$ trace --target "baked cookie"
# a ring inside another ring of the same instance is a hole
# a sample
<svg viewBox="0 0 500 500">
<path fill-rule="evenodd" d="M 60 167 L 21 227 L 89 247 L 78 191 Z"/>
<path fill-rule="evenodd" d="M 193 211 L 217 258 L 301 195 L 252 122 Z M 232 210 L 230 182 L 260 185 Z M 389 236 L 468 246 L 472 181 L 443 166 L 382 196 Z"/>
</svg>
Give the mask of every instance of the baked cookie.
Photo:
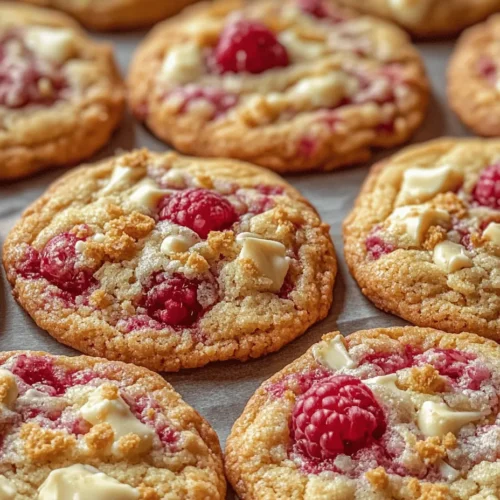
<svg viewBox="0 0 500 500">
<path fill-rule="evenodd" d="M 26 211 L 4 244 L 4 264 L 16 298 L 40 326 L 61 342 L 83 351 L 113 359 L 126 360 L 158 370 L 176 371 L 183 367 L 198 367 L 215 360 L 254 358 L 277 350 L 304 332 L 313 324 L 326 316 L 331 304 L 336 262 L 328 226 L 322 222 L 313 207 L 293 188 L 275 174 L 251 165 L 229 160 L 207 160 L 182 157 L 174 153 L 156 154 L 139 151 L 106 161 L 94 167 L 85 166 L 63 177 Z"/>
<path fill-rule="evenodd" d="M 428 101 L 428 83 L 420 56 L 403 31 L 380 20 L 364 17 L 330 3 L 290 0 L 279 2 L 260 0 L 252 2 L 224 0 L 192 7 L 183 14 L 156 27 L 139 48 L 131 66 L 129 77 L 129 99 L 132 110 L 156 135 L 182 152 L 203 156 L 231 157 L 251 161 L 280 172 L 320 169 L 328 170 L 366 160 L 373 148 L 394 146 L 407 140 L 423 119 Z"/>
<path fill-rule="evenodd" d="M 26 176 L 42 169 L 75 163 L 93 154 L 107 142 L 121 119 L 124 106 L 124 87 L 114 63 L 111 47 L 93 42 L 70 18 L 56 12 L 12 3 L 0 2 L 0 179 L 12 179 Z"/>
<path fill-rule="evenodd" d="M 471 25 L 481 21 L 491 14 L 500 10 L 500 0 L 337 0 L 342 4 L 359 10 L 359 11 L 389 19 L 397 23 L 416 36 L 427 37 L 452 35 Z"/>
<path fill-rule="evenodd" d="M 345 257 L 351 272 L 360 285 L 362 292 L 380 308 L 397 315 L 419 326 L 435 327 L 450 332 L 468 331 L 500 341 L 500 142 L 472 139 L 443 139 L 410 148 L 375 166 L 366 181 L 353 210 L 344 223 Z"/>
<path fill-rule="evenodd" d="M 196 0 L 79 0 L 22 0 L 22 1 L 42 6 L 55 8 L 72 15 L 88 28 L 95 30 L 120 30 L 146 27 L 177 13 Z"/>
<path fill-rule="evenodd" d="M 476 133 L 485 136 L 500 136 L 500 75 L 499 71 L 500 63 L 500 14 L 491 17 L 487 22 L 478 25 L 466 31 L 459 40 L 449 63 L 447 91 L 450 105 L 464 123 Z"/>
<path fill-rule="evenodd" d="M 0 472 L 0 499 L 5 500 L 65 500 L 74 499 L 117 500 L 203 499 L 224 500 L 226 488 L 220 447 L 216 433 L 196 411 L 185 403 L 174 389 L 158 375 L 132 365 L 95 358 L 53 356 L 42 352 L 19 351 L 0 353 L 0 420 L 2 424 Z"/>
<path fill-rule="evenodd" d="M 500 347 L 495 343 L 472 334 L 451 335 L 436 330 L 407 327 L 361 331 L 343 339 L 339 332 L 326 335 L 304 355 L 264 383 L 256 392 L 235 424 L 227 443 L 225 459 L 226 475 L 242 500 L 275 499 L 398 500 L 479 500 L 496 497 L 500 492 L 500 418 L 498 414 L 500 391 Z"/>
</svg>

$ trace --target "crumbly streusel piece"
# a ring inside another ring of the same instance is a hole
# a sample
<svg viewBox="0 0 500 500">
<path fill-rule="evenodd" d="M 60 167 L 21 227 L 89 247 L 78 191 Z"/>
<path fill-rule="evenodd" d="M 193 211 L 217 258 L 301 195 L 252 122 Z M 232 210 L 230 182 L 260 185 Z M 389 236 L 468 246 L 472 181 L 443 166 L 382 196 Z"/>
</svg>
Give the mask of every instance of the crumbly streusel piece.
<svg viewBox="0 0 500 500">
<path fill-rule="evenodd" d="M 436 330 L 409 327 L 360 331 L 344 339 L 338 332 L 326 335 L 303 356 L 264 383 L 253 396 L 233 428 L 227 443 L 225 464 L 227 476 L 242 500 L 293 498 L 299 500 L 326 498 L 341 500 L 403 500 L 460 500 L 492 498 L 499 494 L 500 463 L 498 459 L 500 440 L 499 398 L 500 392 L 500 347 L 495 343 L 472 334 L 451 335 Z M 439 379 L 439 386 L 422 384 L 424 372 L 435 374 L 433 379 Z"/>
<path fill-rule="evenodd" d="M 129 100 L 133 111 L 155 134 L 182 152 L 203 156 L 231 157 L 254 162 L 280 172 L 316 169 L 331 169 L 368 159 L 373 148 L 394 146 L 407 140 L 424 118 L 428 99 L 428 84 L 421 58 L 404 32 L 394 26 L 374 18 L 364 17 L 330 2 L 311 2 L 300 0 L 246 2 L 225 0 L 193 7 L 181 15 L 156 27 L 139 48 L 129 74 Z"/>
<path fill-rule="evenodd" d="M 362 189 L 353 211 L 344 222 L 345 255 L 348 264 L 363 293 L 382 309 L 398 315 L 419 326 L 433 327 L 452 332 L 468 331 L 498 340 L 500 333 L 500 141 L 445 139 L 410 148 L 375 166 Z"/>
<path fill-rule="evenodd" d="M 183 157 L 173 153 L 160 154 L 139 151 L 71 172 L 57 182 L 27 210 L 4 244 L 4 264 L 16 298 L 40 326 L 60 341 L 87 353 L 141 364 L 156 370 L 177 370 L 183 367 L 198 367 L 215 360 L 237 359 L 244 360 L 275 351 L 301 334 L 310 326 L 326 316 L 331 304 L 336 262 L 328 226 L 322 222 L 316 211 L 297 191 L 276 175 L 258 167 L 230 160 L 207 160 Z"/>
</svg>

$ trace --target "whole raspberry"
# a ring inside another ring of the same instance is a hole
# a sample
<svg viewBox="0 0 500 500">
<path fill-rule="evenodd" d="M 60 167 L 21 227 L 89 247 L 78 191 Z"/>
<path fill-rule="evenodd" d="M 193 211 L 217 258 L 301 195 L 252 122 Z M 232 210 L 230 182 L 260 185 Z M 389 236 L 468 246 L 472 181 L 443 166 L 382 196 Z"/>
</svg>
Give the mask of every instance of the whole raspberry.
<svg viewBox="0 0 500 500">
<path fill-rule="evenodd" d="M 289 65 L 289 59 L 286 49 L 277 39 L 274 33 L 262 24 L 256 21 L 238 20 L 227 25 L 223 31 L 217 45 L 214 50 L 212 65 L 218 73 L 235 73 L 246 72 L 257 74 L 276 67 L 284 67 Z"/>
<path fill-rule="evenodd" d="M 195 322 L 198 318 L 202 308 L 197 298 L 198 283 L 188 279 L 182 275 L 169 276 L 165 273 L 159 273 L 151 278 L 150 288 L 146 294 L 143 303 L 151 317 L 162 323 L 170 326 L 189 325 Z"/>
<path fill-rule="evenodd" d="M 500 211 L 500 163 L 491 165 L 483 170 L 475 187 L 473 193 L 473 199 L 480 205 L 492 208 Z"/>
<path fill-rule="evenodd" d="M 335 458 L 339 454 L 351 455 L 357 451 L 369 445 L 375 439 L 379 439 L 385 431 L 386 427 L 384 412 L 377 402 L 371 390 L 359 379 L 346 375 L 332 376 L 314 383 L 308 391 L 298 398 L 292 415 L 291 426 L 291 432 L 295 450 L 310 458 L 323 460 Z"/>
<path fill-rule="evenodd" d="M 87 269 L 83 269 L 79 268 L 77 263 L 78 257 L 75 247 L 78 241 L 82 241 L 82 239 L 70 233 L 62 233 L 51 239 L 47 244 L 41 253 L 40 266 L 41 275 L 51 283 L 63 290 L 75 295 L 79 295 L 89 288 L 94 282 L 91 271 Z"/>
<path fill-rule="evenodd" d="M 197 188 L 192 188 L 177 193 L 170 197 L 164 198 L 160 203 L 160 212 L 159 216 L 160 220 L 169 220 L 176 224 L 190 228 L 194 231 L 202 238 L 206 238 L 211 231 L 220 231 L 228 228 L 237 220 L 237 215 L 233 207 L 229 201 L 217 193 L 209 190 Z"/>
</svg>

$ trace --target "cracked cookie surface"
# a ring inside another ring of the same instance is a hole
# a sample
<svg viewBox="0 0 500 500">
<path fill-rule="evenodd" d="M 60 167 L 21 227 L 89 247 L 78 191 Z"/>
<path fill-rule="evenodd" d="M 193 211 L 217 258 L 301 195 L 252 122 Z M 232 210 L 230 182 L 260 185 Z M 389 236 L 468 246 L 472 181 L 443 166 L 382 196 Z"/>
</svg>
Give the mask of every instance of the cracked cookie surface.
<svg viewBox="0 0 500 500">
<path fill-rule="evenodd" d="M 326 316 L 332 301 L 332 290 L 336 272 L 336 260 L 328 226 L 322 222 L 316 211 L 297 191 L 276 175 L 261 168 L 231 160 L 207 160 L 185 157 L 172 153 L 160 154 L 137 151 L 93 166 L 84 166 L 59 180 L 23 214 L 4 244 L 4 264 L 16 298 L 40 326 L 60 341 L 86 353 L 141 364 L 156 370 L 174 371 L 184 367 L 197 367 L 216 360 L 253 358 L 275 351 L 301 334 L 310 326 Z"/>
<path fill-rule="evenodd" d="M 288 172 L 318 169 L 328 170 L 366 160 L 374 148 L 390 147 L 405 142 L 422 122 L 427 106 L 429 88 L 421 58 L 404 32 L 389 23 L 355 13 L 332 3 L 312 2 L 300 0 L 243 2 L 226 1 L 192 7 L 179 16 L 156 27 L 137 50 L 129 74 L 129 102 L 134 114 L 158 136 L 181 152 L 203 156 L 231 157 L 253 162 L 280 172 Z"/>
</svg>

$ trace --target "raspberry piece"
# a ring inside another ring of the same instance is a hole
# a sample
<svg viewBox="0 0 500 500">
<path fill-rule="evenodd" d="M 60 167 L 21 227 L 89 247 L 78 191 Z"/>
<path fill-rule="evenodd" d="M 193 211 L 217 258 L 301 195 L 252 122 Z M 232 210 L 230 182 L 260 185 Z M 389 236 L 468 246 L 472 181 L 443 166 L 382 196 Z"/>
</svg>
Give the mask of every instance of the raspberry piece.
<svg viewBox="0 0 500 500">
<path fill-rule="evenodd" d="M 382 238 L 378 233 L 378 228 L 375 228 L 368 236 L 365 242 L 365 245 L 368 253 L 373 260 L 377 260 L 383 256 L 393 252 L 396 248 L 391 244 L 382 239 Z"/>
<path fill-rule="evenodd" d="M 323 0 L 296 0 L 299 7 L 303 12 L 311 15 L 315 17 L 320 19 L 327 18 L 329 14 L 327 10 Z"/>
<path fill-rule="evenodd" d="M 215 119 L 225 114 L 238 103 L 238 96 L 234 94 L 228 93 L 220 89 L 212 88 L 206 88 L 192 85 L 181 88 L 177 89 L 168 94 L 168 97 L 174 97 L 179 99 L 181 103 L 179 110 L 180 113 L 184 113 L 189 111 L 191 104 L 198 101 L 208 101 L 213 107 L 213 112 L 210 119 Z"/>
<path fill-rule="evenodd" d="M 497 74 L 497 68 L 494 62 L 490 57 L 486 56 L 481 56 L 477 62 L 477 70 L 480 75 L 491 83 L 495 83 Z"/>
<path fill-rule="evenodd" d="M 350 376 L 342 375 L 329 377 L 313 384 L 310 389 L 298 398 L 292 415 L 291 426 L 291 432 L 295 450 L 308 457 L 322 460 L 335 458 L 338 454 L 346 454 L 351 455 L 357 451 L 370 445 L 374 439 L 379 439 L 385 431 L 386 427 L 384 412 L 377 402 L 372 392 L 361 380 Z"/>
<path fill-rule="evenodd" d="M 91 271 L 87 269 L 82 269 L 78 267 L 78 258 L 75 246 L 78 241 L 83 241 L 83 238 L 79 238 L 73 234 L 69 233 L 63 233 L 51 239 L 47 244 L 41 253 L 40 269 L 41 275 L 51 283 L 65 291 L 75 295 L 80 295 L 89 288 L 94 282 Z"/>
<path fill-rule="evenodd" d="M 473 199 L 480 205 L 492 208 L 500 211 L 500 163 L 498 164 L 491 165 L 483 170 L 475 187 L 473 193 Z"/>
<path fill-rule="evenodd" d="M 164 324 L 172 326 L 189 325 L 195 322 L 202 311 L 202 307 L 197 299 L 198 281 L 190 280 L 181 275 L 170 276 L 165 273 L 159 273 L 152 277 L 151 287 L 146 294 L 143 303 L 151 317 Z"/>
<path fill-rule="evenodd" d="M 196 232 L 201 238 L 206 238 L 211 231 L 220 231 L 228 228 L 237 220 L 237 215 L 233 207 L 229 201 L 217 193 L 209 190 L 196 188 L 191 188 L 175 194 L 173 196 L 164 198 L 160 203 L 160 220 L 169 220 L 175 223 L 189 228 Z"/>
<path fill-rule="evenodd" d="M 256 21 L 238 20 L 227 25 L 223 31 L 219 41 L 213 52 L 213 59 L 210 63 L 218 73 L 235 73 L 246 72 L 257 74 L 276 67 L 286 67 L 289 63 L 289 58 L 286 49 L 277 39 L 274 33 L 262 24 Z"/>
<path fill-rule="evenodd" d="M 35 278 L 40 277 L 40 255 L 38 251 L 33 247 L 29 246 L 26 250 L 25 254 L 22 261 L 17 265 L 16 270 L 22 277 L 27 278 Z"/>
<path fill-rule="evenodd" d="M 414 357 L 420 352 L 410 346 L 405 346 L 404 352 L 378 352 L 368 355 L 363 358 L 362 363 L 369 363 L 377 365 L 386 374 L 390 374 L 403 369 L 410 367 L 414 364 Z"/>
</svg>

